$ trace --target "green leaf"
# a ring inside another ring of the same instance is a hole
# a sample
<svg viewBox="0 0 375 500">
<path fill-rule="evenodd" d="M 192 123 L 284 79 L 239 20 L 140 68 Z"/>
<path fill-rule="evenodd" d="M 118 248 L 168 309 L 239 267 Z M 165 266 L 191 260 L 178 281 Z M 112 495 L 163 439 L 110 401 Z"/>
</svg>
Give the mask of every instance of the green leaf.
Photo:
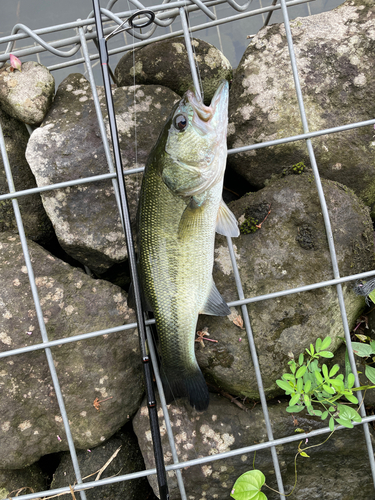
<svg viewBox="0 0 375 500">
<path fill-rule="evenodd" d="M 290 383 L 283 380 L 276 380 L 276 384 L 288 394 L 289 394 L 294 391 L 293 387 L 290 384 Z"/>
<path fill-rule="evenodd" d="M 315 377 L 319 385 L 322 384 L 323 384 L 324 381 L 322 376 L 319 371 L 316 370 L 314 373 L 315 375 Z"/>
<path fill-rule="evenodd" d="M 325 358 L 333 358 L 334 356 L 334 354 L 332 352 L 328 351 L 322 351 L 318 354 L 321 356 Z"/>
<path fill-rule="evenodd" d="M 326 380 L 330 379 L 329 378 L 328 369 L 326 364 L 323 364 L 322 369 L 323 375 Z"/>
<path fill-rule="evenodd" d="M 300 394 L 296 393 L 298 394 L 294 394 L 291 398 L 289 404 L 289 406 L 293 406 L 297 404 L 295 403 L 298 403 L 300 399 Z"/>
<path fill-rule="evenodd" d="M 369 357 L 373 354 L 373 350 L 369 344 L 365 344 L 358 342 L 352 342 L 351 344 L 354 352 L 357 356 L 362 357 Z"/>
<path fill-rule="evenodd" d="M 307 456 L 307 453 L 303 452 L 300 452 L 300 454 L 303 458 L 304 457 L 310 458 L 308 454 Z"/>
<path fill-rule="evenodd" d="M 299 365 L 302 365 L 304 361 L 304 356 L 302 352 L 299 356 L 298 361 Z"/>
<path fill-rule="evenodd" d="M 313 344 L 310 344 L 310 348 L 311 356 L 314 356 L 315 352 Z"/>
<path fill-rule="evenodd" d="M 345 385 L 350 388 L 352 387 L 350 386 L 349 385 L 349 375 L 353 373 L 352 372 L 349 357 L 348 350 L 346 347 L 345 356 Z"/>
<path fill-rule="evenodd" d="M 265 482 L 265 476 L 261 471 L 257 470 L 251 470 L 241 475 L 236 481 L 232 489 L 230 496 L 236 500 L 267 500 L 266 495 L 260 491 Z"/>
<path fill-rule="evenodd" d="M 313 407 L 314 406 L 309 405 L 311 406 L 306 406 L 306 408 L 309 414 L 311 415 L 315 415 L 315 411 Z"/>
<path fill-rule="evenodd" d="M 375 368 L 372 367 L 368 365 L 366 365 L 365 372 L 366 377 L 374 384 L 375 384 Z"/>
<path fill-rule="evenodd" d="M 372 301 L 373 302 L 375 303 L 375 290 L 373 290 L 368 296 Z"/>
<path fill-rule="evenodd" d="M 348 389 L 351 389 L 354 385 L 355 381 L 355 377 L 353 373 L 351 372 L 350 372 L 347 377 L 347 383 Z"/>
<path fill-rule="evenodd" d="M 345 393 L 344 395 L 348 401 L 354 404 L 358 404 L 358 400 L 353 394 Z"/>
<path fill-rule="evenodd" d="M 295 373 L 296 369 L 296 364 L 294 360 L 290 360 L 288 364 L 290 365 L 290 369 L 293 374 Z"/>
<path fill-rule="evenodd" d="M 335 418 L 336 422 L 344 426 L 345 427 L 349 428 L 353 428 L 354 427 L 352 422 L 349 420 L 341 418 Z"/>
<path fill-rule="evenodd" d="M 303 379 L 301 378 L 300 377 L 297 381 L 297 392 L 302 393 L 303 391 Z"/>
<path fill-rule="evenodd" d="M 310 363 L 309 368 L 309 369 L 312 373 L 316 371 L 317 370 L 321 371 L 320 370 L 318 367 L 318 360 L 316 359 Z"/>
<path fill-rule="evenodd" d="M 371 339 L 365 335 L 361 334 L 355 334 L 355 335 L 359 340 L 363 342 L 366 342 Z"/>
<path fill-rule="evenodd" d="M 314 415 L 317 416 L 321 416 L 322 415 L 322 411 L 318 410 L 314 410 Z"/>
<path fill-rule="evenodd" d="M 309 406 L 310 404 L 310 399 L 307 394 L 304 394 L 304 402 L 306 406 Z"/>
<path fill-rule="evenodd" d="M 305 373 L 307 369 L 307 367 L 308 366 L 304 365 L 302 366 L 297 370 L 296 377 L 297 379 L 303 376 Z"/>
<path fill-rule="evenodd" d="M 323 412 L 321 416 L 321 420 L 325 420 L 326 419 L 328 415 L 328 411 L 324 411 L 326 412 Z"/>
<path fill-rule="evenodd" d="M 370 346 L 372 349 L 374 354 L 375 352 L 375 341 L 373 340 L 371 341 L 370 342 Z"/>
<path fill-rule="evenodd" d="M 325 350 L 330 346 L 331 342 L 331 337 L 327 336 L 322 342 L 321 346 L 321 350 Z"/>
<path fill-rule="evenodd" d="M 295 376 L 292 374 L 291 374 L 286 373 L 282 375 L 282 379 L 287 380 L 285 381 L 289 381 L 289 380 L 294 382 L 295 380 Z"/>
<path fill-rule="evenodd" d="M 308 379 L 305 384 L 304 387 L 304 391 L 305 393 L 309 393 L 311 389 L 311 381 L 312 380 Z"/>
<path fill-rule="evenodd" d="M 342 380 L 337 378 L 335 379 L 330 379 L 330 381 L 331 385 L 335 388 L 337 392 L 342 392 L 342 394 L 345 390 L 344 384 Z"/>
<path fill-rule="evenodd" d="M 322 341 L 319 337 L 316 341 L 315 348 L 317 353 L 318 352 L 319 352 L 321 348 L 322 342 Z"/>
<path fill-rule="evenodd" d="M 329 394 L 333 395 L 336 392 L 334 388 L 331 387 L 326 384 L 323 384 L 323 390 Z"/>
<path fill-rule="evenodd" d="M 286 407 L 286 411 L 289 413 L 297 413 L 305 409 L 304 405 L 298 405 L 300 406 L 295 405 L 297 406 L 290 406 Z"/>
<path fill-rule="evenodd" d="M 334 420 L 332 416 L 329 421 L 329 427 L 332 432 L 334 429 Z"/>
<path fill-rule="evenodd" d="M 340 367 L 338 364 L 335 364 L 331 369 L 329 373 L 329 376 L 330 378 L 334 376 L 339 371 Z"/>
<path fill-rule="evenodd" d="M 339 417 L 345 420 L 355 421 L 356 422 L 361 422 L 362 420 L 361 416 L 358 414 L 356 410 L 349 406 L 338 403 L 337 404 L 337 408 L 339 412 Z"/>
</svg>

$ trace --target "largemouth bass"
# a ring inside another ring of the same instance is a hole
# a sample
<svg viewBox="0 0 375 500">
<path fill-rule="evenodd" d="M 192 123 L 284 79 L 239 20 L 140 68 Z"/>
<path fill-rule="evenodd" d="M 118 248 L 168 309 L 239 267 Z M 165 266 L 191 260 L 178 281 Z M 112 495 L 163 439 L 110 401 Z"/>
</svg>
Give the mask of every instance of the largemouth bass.
<svg viewBox="0 0 375 500">
<path fill-rule="evenodd" d="M 139 272 L 146 308 L 153 311 L 160 340 L 161 360 L 161 374 L 167 402 L 180 397 L 188 397 L 191 405 L 200 411 L 206 409 L 209 403 L 208 389 L 195 357 L 195 336 L 198 314 L 229 315 L 230 310 L 215 286 L 212 276 L 215 232 L 231 236 L 239 236 L 237 220 L 222 200 L 223 178 L 226 164 L 227 150 L 226 142 L 229 86 L 227 82 L 223 80 L 208 107 L 191 91 L 187 91 L 181 101 L 175 106 L 148 159 L 142 184 L 138 213 Z"/>
</svg>

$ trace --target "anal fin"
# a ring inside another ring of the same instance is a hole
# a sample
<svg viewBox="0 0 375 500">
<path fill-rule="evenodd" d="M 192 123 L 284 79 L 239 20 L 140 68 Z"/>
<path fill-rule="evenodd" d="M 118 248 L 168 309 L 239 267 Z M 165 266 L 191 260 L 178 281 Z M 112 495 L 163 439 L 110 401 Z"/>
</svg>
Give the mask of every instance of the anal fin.
<svg viewBox="0 0 375 500">
<path fill-rule="evenodd" d="M 219 292 L 213 280 L 212 279 L 212 283 L 210 293 L 205 304 L 200 312 L 202 314 L 212 315 L 219 316 L 226 316 L 232 313 L 231 312 L 227 304 Z"/>
</svg>

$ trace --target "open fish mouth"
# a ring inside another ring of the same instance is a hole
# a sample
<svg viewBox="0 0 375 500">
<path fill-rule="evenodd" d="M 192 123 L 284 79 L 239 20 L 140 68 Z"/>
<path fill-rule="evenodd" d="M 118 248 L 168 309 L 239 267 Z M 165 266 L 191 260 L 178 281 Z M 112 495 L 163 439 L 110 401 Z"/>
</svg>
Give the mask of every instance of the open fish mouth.
<svg viewBox="0 0 375 500">
<path fill-rule="evenodd" d="M 196 93 L 190 90 L 186 92 L 186 97 L 194 112 L 193 125 L 202 135 L 208 133 L 220 123 L 226 127 L 223 127 L 226 132 L 228 100 L 229 100 L 229 85 L 227 80 L 223 80 L 218 87 L 213 97 L 209 106 L 204 105 L 202 98 L 197 98 Z"/>
</svg>

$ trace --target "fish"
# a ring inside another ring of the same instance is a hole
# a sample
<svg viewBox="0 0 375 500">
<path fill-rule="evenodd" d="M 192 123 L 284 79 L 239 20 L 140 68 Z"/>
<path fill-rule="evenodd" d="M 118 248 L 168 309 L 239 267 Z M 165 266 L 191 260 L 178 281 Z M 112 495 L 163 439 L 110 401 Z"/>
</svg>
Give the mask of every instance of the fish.
<svg viewBox="0 0 375 500">
<path fill-rule="evenodd" d="M 181 397 L 187 397 L 192 407 L 199 411 L 207 409 L 209 402 L 209 392 L 195 355 L 195 343 L 196 327 L 199 314 L 227 316 L 231 311 L 217 289 L 212 276 L 214 257 L 215 232 L 228 236 L 235 237 L 239 235 L 237 220 L 222 199 L 223 181 L 226 164 L 229 86 L 224 79 L 217 88 L 210 105 L 206 106 L 194 90 L 188 90 L 174 107 L 158 139 L 147 160 L 141 187 L 137 218 L 138 230 L 138 270 L 145 309 L 153 312 L 160 344 L 161 366 L 160 372 L 167 404 Z"/>
</svg>

